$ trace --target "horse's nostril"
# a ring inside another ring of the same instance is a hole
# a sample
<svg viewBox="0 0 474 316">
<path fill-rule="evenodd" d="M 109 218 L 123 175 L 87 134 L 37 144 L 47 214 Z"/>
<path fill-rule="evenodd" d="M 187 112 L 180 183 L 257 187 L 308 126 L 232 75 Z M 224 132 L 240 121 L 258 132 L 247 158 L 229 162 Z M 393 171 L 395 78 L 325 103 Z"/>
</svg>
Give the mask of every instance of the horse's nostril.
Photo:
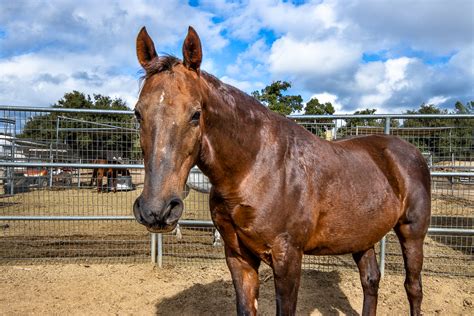
<svg viewBox="0 0 474 316">
<path fill-rule="evenodd" d="M 175 198 L 169 201 L 164 213 L 163 214 L 163 219 L 164 219 L 166 223 L 170 224 L 178 220 L 182 213 L 184 206 L 182 200 L 177 198 Z"/>
<path fill-rule="evenodd" d="M 175 199 L 169 202 L 171 203 L 169 204 L 170 210 L 172 210 L 176 207 L 178 207 L 182 205 L 182 204 L 181 200 L 177 199 Z"/>
<path fill-rule="evenodd" d="M 137 198 L 135 201 L 135 206 L 138 210 L 140 207 L 140 198 Z"/>
</svg>

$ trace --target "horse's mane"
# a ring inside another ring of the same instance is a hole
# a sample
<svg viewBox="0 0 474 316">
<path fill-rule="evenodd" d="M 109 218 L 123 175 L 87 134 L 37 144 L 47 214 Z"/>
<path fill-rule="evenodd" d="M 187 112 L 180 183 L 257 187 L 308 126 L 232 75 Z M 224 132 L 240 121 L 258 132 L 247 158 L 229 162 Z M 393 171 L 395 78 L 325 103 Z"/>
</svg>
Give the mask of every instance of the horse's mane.
<svg viewBox="0 0 474 316">
<path fill-rule="evenodd" d="M 145 80 L 155 74 L 160 73 L 166 71 L 171 71 L 174 66 L 183 62 L 178 58 L 172 55 L 164 55 L 164 56 L 156 58 L 155 58 L 144 66 L 144 73 L 141 77 L 140 80 Z"/>
</svg>

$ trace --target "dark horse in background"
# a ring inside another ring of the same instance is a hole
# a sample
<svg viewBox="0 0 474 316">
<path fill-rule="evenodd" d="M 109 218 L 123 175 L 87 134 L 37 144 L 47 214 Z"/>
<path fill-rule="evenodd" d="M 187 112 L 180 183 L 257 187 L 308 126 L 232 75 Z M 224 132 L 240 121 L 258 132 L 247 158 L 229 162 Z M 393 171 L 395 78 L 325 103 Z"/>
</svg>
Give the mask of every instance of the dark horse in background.
<svg viewBox="0 0 474 316">
<path fill-rule="evenodd" d="M 352 254 L 359 270 L 364 296 L 363 315 L 375 315 L 380 275 L 373 246 L 393 228 L 400 242 L 406 269 L 405 287 L 412 315 L 420 314 L 422 295 L 421 273 L 423 258 L 423 244 L 430 220 L 430 174 L 423 157 L 413 145 L 393 136 L 375 135 L 330 142 L 320 139 L 290 120 L 270 111 L 252 97 L 200 70 L 202 56 L 201 41 L 191 26 L 183 45 L 183 62 L 171 56 L 158 57 L 153 42 L 143 27 L 136 41 L 138 59 L 145 71 L 145 78 L 135 110 L 140 126 L 140 133 L 145 165 L 145 179 L 143 192 L 135 201 L 133 209 L 136 220 L 152 232 L 168 232 L 175 227 L 183 211 L 183 202 L 180 196 L 191 168 L 197 164 L 213 185 L 210 195 L 210 207 L 212 218 L 224 241 L 226 259 L 236 292 L 237 310 L 240 315 L 256 315 L 259 290 L 258 268 L 262 261 L 273 268 L 277 315 L 295 314 L 303 254 L 320 255 Z"/>
<path fill-rule="evenodd" d="M 130 176 L 130 172 L 126 169 L 118 168 L 109 167 L 105 168 L 95 168 L 93 171 L 92 177 L 90 182 L 90 186 L 93 186 L 95 182 L 97 188 L 97 192 L 108 192 L 111 186 L 113 192 L 115 193 L 117 189 L 117 178 L 120 174 L 120 176 Z M 113 160 L 110 161 L 106 159 L 97 159 L 92 162 L 94 164 L 120 164 L 120 162 Z M 103 184 L 103 178 L 106 177 L 107 181 L 105 191 Z"/>
</svg>

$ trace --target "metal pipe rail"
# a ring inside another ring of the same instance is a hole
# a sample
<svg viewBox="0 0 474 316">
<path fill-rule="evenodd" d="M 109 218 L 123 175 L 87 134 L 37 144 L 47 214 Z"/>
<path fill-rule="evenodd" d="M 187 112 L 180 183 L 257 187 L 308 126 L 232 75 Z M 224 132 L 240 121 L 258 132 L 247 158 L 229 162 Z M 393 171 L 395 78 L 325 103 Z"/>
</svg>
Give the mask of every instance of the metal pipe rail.
<svg viewBox="0 0 474 316">
<path fill-rule="evenodd" d="M 16 162 L 0 161 L 0 166 L 7 167 L 11 167 L 24 168 L 33 167 L 56 168 L 60 167 L 69 168 L 79 168 L 83 169 L 102 168 L 107 168 L 111 167 L 119 169 L 144 169 L 144 165 L 140 164 L 104 164 L 82 163 L 58 163 L 36 162 Z M 431 176 L 444 177 L 474 177 L 474 172 L 448 172 L 430 171 Z"/>
<path fill-rule="evenodd" d="M 64 108 L 42 107 L 18 106 L 0 105 L 0 111 L 7 111 L 30 112 L 44 112 L 67 113 L 83 113 L 103 115 L 106 114 L 111 114 L 130 115 L 134 113 L 132 110 L 112 110 L 90 109 L 86 109 Z"/>
<path fill-rule="evenodd" d="M 425 118 L 429 119 L 438 118 L 446 118 L 469 119 L 474 119 L 474 114 L 334 114 L 332 115 L 288 115 L 287 118 L 292 119 L 350 119 L 354 118 L 367 119 L 404 119 Z"/>
<path fill-rule="evenodd" d="M 0 221 L 85 221 L 108 220 L 135 220 L 135 216 L 0 216 Z M 474 235 L 474 229 L 450 228 L 431 227 L 428 229 L 428 233 L 433 234 L 439 234 L 468 235 Z M 215 227 L 212 221 L 206 220 L 179 220 L 178 223 L 180 226 L 187 227 L 192 227 L 213 228 Z"/>
<path fill-rule="evenodd" d="M 358 114 L 360 115 L 351 114 L 315 115 L 303 115 L 296 114 L 286 116 L 290 119 L 348 119 L 352 118 L 371 119 L 396 119 L 425 118 L 446 118 L 469 119 L 474 119 L 474 114 Z M 82 113 L 97 114 L 101 115 L 105 114 L 134 115 L 134 110 L 109 110 L 87 109 L 58 108 L 46 107 L 16 106 L 6 105 L 0 105 L 0 111 L 38 112 L 74 113 Z"/>
<path fill-rule="evenodd" d="M 0 216 L 0 221 L 86 221 L 109 220 L 135 220 L 135 217 L 130 215 L 131 216 Z M 178 223 L 180 226 L 187 227 L 214 227 L 213 221 L 197 220 L 179 220 Z"/>
<path fill-rule="evenodd" d="M 16 162 L 0 161 L 0 166 L 8 167 L 23 168 L 35 167 L 52 168 L 75 168 L 82 169 L 105 168 L 109 168 L 111 167 L 115 169 L 144 169 L 144 165 L 140 164 L 104 164 L 82 163 L 59 163 L 37 162 Z"/>
</svg>

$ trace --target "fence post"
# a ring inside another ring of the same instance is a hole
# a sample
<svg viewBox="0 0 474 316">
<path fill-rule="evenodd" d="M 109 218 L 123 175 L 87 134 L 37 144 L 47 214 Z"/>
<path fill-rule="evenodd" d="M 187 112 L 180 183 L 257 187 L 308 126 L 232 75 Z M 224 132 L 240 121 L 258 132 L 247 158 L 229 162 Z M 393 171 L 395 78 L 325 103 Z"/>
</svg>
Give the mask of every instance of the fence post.
<svg viewBox="0 0 474 316">
<path fill-rule="evenodd" d="M 163 254 L 162 247 L 162 234 L 160 233 L 151 233 L 151 257 L 152 263 L 157 264 L 161 269 L 162 265 L 162 258 Z"/>
<path fill-rule="evenodd" d="M 386 245 L 386 237 L 384 236 L 381 241 L 380 244 L 380 257 L 379 268 L 381 276 L 382 278 L 384 275 L 385 269 L 385 265 Z M 389 135 L 390 135 L 390 127 L 391 121 L 390 117 L 385 117 L 384 128 L 384 134 Z"/>
<path fill-rule="evenodd" d="M 152 263 L 156 264 L 157 259 L 156 252 L 157 247 L 156 246 L 157 242 L 156 233 L 151 233 L 151 237 L 150 244 L 151 249 L 150 250 Z"/>
<path fill-rule="evenodd" d="M 82 169 L 78 168 L 77 171 L 77 183 L 78 181 L 77 187 L 80 188 L 81 186 L 81 172 L 80 170 Z M 80 158 L 79 163 L 82 163 L 82 159 L 81 160 Z M 92 176 L 94 175 L 93 173 Z"/>
<path fill-rule="evenodd" d="M 52 188 L 53 184 L 53 168 L 51 167 L 48 172 L 49 176 L 48 183 L 49 181 L 49 187 Z M 54 161 L 53 155 L 54 157 L 53 150 L 53 145 L 51 142 L 50 147 L 50 162 L 53 163 Z"/>
<path fill-rule="evenodd" d="M 157 263 L 159 268 L 163 267 L 162 266 L 163 248 L 162 238 L 162 234 L 160 232 L 157 237 L 158 237 L 158 241 L 157 246 L 158 246 L 157 257 Z"/>
</svg>

